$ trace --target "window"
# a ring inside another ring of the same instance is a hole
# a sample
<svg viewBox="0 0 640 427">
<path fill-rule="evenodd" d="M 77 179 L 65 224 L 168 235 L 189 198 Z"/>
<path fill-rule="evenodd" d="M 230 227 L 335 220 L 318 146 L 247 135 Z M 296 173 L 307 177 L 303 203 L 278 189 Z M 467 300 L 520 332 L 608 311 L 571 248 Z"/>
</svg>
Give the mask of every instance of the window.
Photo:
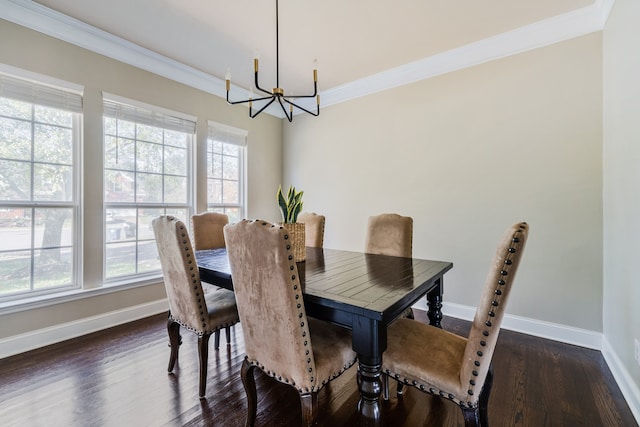
<svg viewBox="0 0 640 427">
<path fill-rule="evenodd" d="M 230 222 L 237 222 L 246 216 L 244 192 L 245 184 L 244 166 L 247 132 L 221 124 L 209 122 L 208 128 L 207 151 L 207 202 L 208 210 L 228 214 Z"/>
<path fill-rule="evenodd" d="M 192 148 L 195 131 L 195 119 L 178 113 L 168 112 L 156 107 L 141 105 L 112 96 L 105 95 L 104 108 L 104 199 L 105 279 L 151 275 L 156 275 L 161 271 L 151 223 L 152 219 L 160 215 L 173 215 L 188 223 L 193 197 Z"/>
<path fill-rule="evenodd" d="M 59 88 L 0 74 L 0 278 L 0 299 L 10 299 L 65 290 L 78 287 L 79 244 L 78 239 L 78 184 L 80 126 L 82 107 L 82 98 L 79 90 Z"/>
</svg>

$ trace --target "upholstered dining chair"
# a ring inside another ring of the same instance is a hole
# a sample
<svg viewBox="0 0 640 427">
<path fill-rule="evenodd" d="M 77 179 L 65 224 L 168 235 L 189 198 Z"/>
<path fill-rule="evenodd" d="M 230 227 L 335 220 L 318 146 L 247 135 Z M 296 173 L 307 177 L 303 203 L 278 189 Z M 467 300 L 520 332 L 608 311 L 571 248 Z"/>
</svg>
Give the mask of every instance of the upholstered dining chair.
<svg viewBox="0 0 640 427">
<path fill-rule="evenodd" d="M 203 212 L 191 216 L 191 225 L 193 244 L 195 250 L 201 250 L 221 248 L 225 247 L 224 235 L 223 230 L 224 226 L 229 223 L 228 215 L 215 212 Z"/>
<path fill-rule="evenodd" d="M 488 416 L 487 411 L 493 376 L 491 363 L 509 294 L 525 247 L 529 229 L 528 224 L 523 222 L 515 224 L 506 230 L 498 246 L 485 282 L 481 298 L 467 338 L 418 322 L 400 318 L 388 327 L 387 348 L 383 356 L 382 372 L 386 375 L 422 391 L 455 402 L 462 410 L 466 426 L 477 426 L 488 427 Z M 383 382 L 388 379 L 383 374 Z"/>
<path fill-rule="evenodd" d="M 412 254 L 413 220 L 411 217 L 403 216 L 393 213 L 386 213 L 369 217 L 367 227 L 365 241 L 365 253 L 411 258 Z"/>
<path fill-rule="evenodd" d="M 307 317 L 296 263 L 289 243 L 286 228 L 259 220 L 244 220 L 238 223 L 224 227 L 228 256 L 245 344 L 245 357 L 241 370 L 241 376 L 248 400 L 247 426 L 254 426 L 257 409 L 257 394 L 253 370 L 257 367 L 276 380 L 294 387 L 300 395 L 303 427 L 312 425 L 317 411 L 318 393 L 326 384 L 341 374 L 355 363 L 356 355 L 352 349 L 351 333 L 348 329 Z"/>
<path fill-rule="evenodd" d="M 205 396 L 208 360 L 208 344 L 210 335 L 239 321 L 234 295 L 231 291 L 219 287 L 205 294 L 201 285 L 199 273 L 187 228 L 183 222 L 173 216 L 162 216 L 154 219 L 152 223 L 161 264 L 170 311 L 167 326 L 171 350 L 168 371 L 172 372 L 178 357 L 179 346 L 181 345 L 180 326 L 198 335 L 199 367 L 200 371 L 199 388 L 199 395 L 201 399 Z M 214 348 L 218 349 L 218 342 Z"/>
<path fill-rule="evenodd" d="M 193 244 L 195 250 L 203 250 L 223 248 L 225 247 L 223 228 L 229 221 L 227 214 L 206 211 L 202 213 L 191 215 L 191 236 Z M 231 335 L 231 326 L 225 327 L 225 336 L 227 345 L 230 345 Z M 216 331 L 215 336 L 215 348 L 219 348 L 220 336 L 220 331 Z M 216 285 L 212 283 L 204 289 L 206 293 L 212 290 L 217 291 Z"/>
<path fill-rule="evenodd" d="M 301 212 L 298 217 L 298 222 L 305 223 L 305 246 L 321 248 L 323 247 L 323 243 L 325 223 L 325 216 L 317 214 L 313 212 Z"/>
</svg>

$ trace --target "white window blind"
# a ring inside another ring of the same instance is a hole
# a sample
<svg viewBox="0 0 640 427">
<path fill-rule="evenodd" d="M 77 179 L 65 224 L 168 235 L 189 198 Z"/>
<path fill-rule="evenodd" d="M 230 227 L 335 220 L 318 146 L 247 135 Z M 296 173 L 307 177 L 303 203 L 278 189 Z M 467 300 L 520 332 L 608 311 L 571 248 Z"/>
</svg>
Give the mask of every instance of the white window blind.
<svg viewBox="0 0 640 427">
<path fill-rule="evenodd" d="M 208 137 L 213 140 L 242 146 L 247 146 L 247 139 L 248 131 L 236 128 L 226 125 L 208 121 Z"/>
<path fill-rule="evenodd" d="M 62 89 L 37 83 L 27 80 L 17 78 L 4 74 L 0 74 L 0 97 L 8 98 L 43 106 L 60 109 L 77 113 L 82 113 L 82 95 L 80 93 L 66 89 Z"/>
<path fill-rule="evenodd" d="M 105 99 L 103 101 L 103 115 L 110 117 L 130 121 L 138 123 L 187 133 L 194 134 L 196 130 L 196 124 L 195 119 L 180 117 L 179 113 L 172 114 L 171 112 L 161 112 L 156 108 L 153 110 L 145 108 L 141 106 L 131 105 L 117 100 Z"/>
</svg>

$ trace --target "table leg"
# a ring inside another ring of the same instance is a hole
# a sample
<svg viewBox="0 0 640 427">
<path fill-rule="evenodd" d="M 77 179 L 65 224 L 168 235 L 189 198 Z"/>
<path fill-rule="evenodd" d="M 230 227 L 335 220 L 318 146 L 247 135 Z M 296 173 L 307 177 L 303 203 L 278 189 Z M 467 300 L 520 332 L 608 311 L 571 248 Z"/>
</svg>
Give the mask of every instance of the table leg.
<svg viewBox="0 0 640 427">
<path fill-rule="evenodd" d="M 427 293 L 427 300 L 428 310 L 427 314 L 431 325 L 442 329 L 441 322 L 443 317 L 441 309 L 442 307 L 442 300 L 443 292 L 442 279 L 437 279 L 437 284 L 432 290 Z"/>
<path fill-rule="evenodd" d="M 377 321 L 365 318 L 356 318 L 352 330 L 353 348 L 358 355 L 358 368 L 357 379 L 360 396 L 357 406 L 361 426 L 382 426 L 380 399 L 382 390 L 381 375 L 382 354 L 386 348 L 386 325 L 382 325 Z"/>
<path fill-rule="evenodd" d="M 362 426 L 382 426 L 381 413 L 379 399 L 381 395 L 382 387 L 381 378 L 381 362 L 359 360 L 358 372 L 357 374 L 360 397 L 357 407 L 359 413 Z"/>
</svg>

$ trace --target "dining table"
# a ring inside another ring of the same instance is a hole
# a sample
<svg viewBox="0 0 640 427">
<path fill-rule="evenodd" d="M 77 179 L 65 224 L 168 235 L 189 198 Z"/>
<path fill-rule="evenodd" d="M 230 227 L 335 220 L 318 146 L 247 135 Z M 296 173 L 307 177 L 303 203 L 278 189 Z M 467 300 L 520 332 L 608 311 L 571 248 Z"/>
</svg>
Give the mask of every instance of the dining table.
<svg viewBox="0 0 640 427">
<path fill-rule="evenodd" d="M 380 399 L 382 389 L 381 368 L 383 354 L 387 346 L 387 326 L 395 319 L 426 295 L 429 323 L 434 326 L 441 327 L 442 313 L 443 275 L 454 266 L 451 262 L 370 254 L 362 252 L 310 247 L 306 247 L 306 260 L 296 264 L 303 292 L 306 315 L 352 329 L 352 346 L 358 357 L 358 386 L 360 397 L 357 407 L 362 425 L 382 426 Z M 233 280 L 225 248 L 196 251 L 196 257 L 201 281 L 233 290 Z"/>
</svg>

